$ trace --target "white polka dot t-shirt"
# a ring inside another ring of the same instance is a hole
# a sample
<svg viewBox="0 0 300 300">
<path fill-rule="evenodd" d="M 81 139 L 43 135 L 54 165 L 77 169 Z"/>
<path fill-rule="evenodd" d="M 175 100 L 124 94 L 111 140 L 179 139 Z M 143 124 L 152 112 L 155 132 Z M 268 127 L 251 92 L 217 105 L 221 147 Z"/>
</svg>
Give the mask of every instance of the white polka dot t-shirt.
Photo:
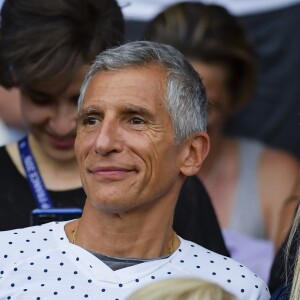
<svg viewBox="0 0 300 300">
<path fill-rule="evenodd" d="M 158 280 L 174 277 L 197 277 L 217 283 L 240 299 L 251 300 L 259 299 L 264 300 L 270 299 L 270 295 L 267 287 L 263 281 L 245 267 L 229 258 L 217 254 L 186 240 L 181 239 L 181 246 L 168 258 L 146 262 L 122 269 L 114 271 L 91 253 L 69 242 L 64 231 L 65 222 L 53 222 L 44 225 L 9 231 L 0 232 L 0 299 L 28 300 L 81 299 L 125 300 L 131 293 L 145 285 Z"/>
</svg>

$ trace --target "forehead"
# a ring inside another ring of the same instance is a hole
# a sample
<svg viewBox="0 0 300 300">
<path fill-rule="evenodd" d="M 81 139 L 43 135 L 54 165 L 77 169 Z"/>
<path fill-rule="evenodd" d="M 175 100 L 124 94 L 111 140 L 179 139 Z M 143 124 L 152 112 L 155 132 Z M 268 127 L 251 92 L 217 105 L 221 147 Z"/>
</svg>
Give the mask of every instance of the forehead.
<svg viewBox="0 0 300 300">
<path fill-rule="evenodd" d="M 86 106 L 105 104 L 115 106 L 132 104 L 141 105 L 147 108 L 158 108 L 164 105 L 165 90 L 166 82 L 166 72 L 160 67 L 156 65 L 151 65 L 145 66 L 131 68 L 127 68 L 115 71 L 106 71 L 97 73 L 89 83 L 84 98 L 83 107 L 88 107 Z"/>
<path fill-rule="evenodd" d="M 220 94 L 229 93 L 229 91 L 227 85 L 229 74 L 229 70 L 224 64 L 212 63 L 207 63 L 200 61 L 191 61 L 192 64 L 194 68 L 198 73 L 202 79 L 205 86 L 208 94 L 210 98 L 214 95 Z"/>
<path fill-rule="evenodd" d="M 195 69 L 203 79 L 203 81 L 209 83 L 216 82 L 220 85 L 222 85 L 226 83 L 229 73 L 228 69 L 223 65 L 222 64 L 212 63 L 207 63 L 200 61 L 191 61 L 192 64 Z"/>
</svg>

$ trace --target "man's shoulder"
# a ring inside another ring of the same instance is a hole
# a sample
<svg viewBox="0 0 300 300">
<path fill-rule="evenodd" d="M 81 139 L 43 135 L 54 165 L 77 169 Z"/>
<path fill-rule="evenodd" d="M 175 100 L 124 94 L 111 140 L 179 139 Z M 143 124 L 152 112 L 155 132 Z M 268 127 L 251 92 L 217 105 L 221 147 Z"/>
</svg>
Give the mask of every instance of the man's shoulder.
<svg viewBox="0 0 300 300">
<path fill-rule="evenodd" d="M 252 272 L 241 264 L 227 256 L 221 255 L 215 252 L 205 248 L 193 242 L 181 238 L 181 244 L 178 250 L 179 255 L 177 256 L 178 260 L 180 257 L 183 266 L 186 261 L 188 267 L 194 269 L 201 269 L 201 266 L 208 269 L 212 270 L 212 275 L 215 275 L 213 270 L 216 270 L 224 267 L 227 272 L 233 268 L 235 271 L 244 269 L 247 272 L 249 272 L 255 276 Z"/>
<path fill-rule="evenodd" d="M 218 254 L 192 242 L 181 239 L 181 245 L 176 255 L 176 252 L 173 259 L 172 259 L 176 266 L 182 269 L 186 276 L 193 276 L 217 283 L 227 290 L 235 295 L 239 299 L 269 299 L 270 296 L 268 288 L 264 281 L 246 267 L 238 262 L 228 257 Z"/>
<path fill-rule="evenodd" d="M 66 237 L 63 233 L 64 222 L 52 222 L 42 225 L 29 227 L 0 232 L 0 239 L 1 243 L 0 252 L 1 261 L 0 266 L 0 271 L 3 266 L 17 263 L 17 262 L 39 254 L 45 251 L 48 251 L 53 248 L 57 246 L 57 241 L 60 239 L 65 239 Z"/>
<path fill-rule="evenodd" d="M 61 231 L 64 226 L 66 222 L 51 222 L 41 225 L 32 226 L 4 231 L 0 231 L 0 235 L 1 239 L 6 239 L 19 240 L 25 237 L 26 236 L 31 237 L 33 241 L 34 240 L 42 235 L 46 234 L 52 236 L 51 232 L 56 232 Z"/>
</svg>

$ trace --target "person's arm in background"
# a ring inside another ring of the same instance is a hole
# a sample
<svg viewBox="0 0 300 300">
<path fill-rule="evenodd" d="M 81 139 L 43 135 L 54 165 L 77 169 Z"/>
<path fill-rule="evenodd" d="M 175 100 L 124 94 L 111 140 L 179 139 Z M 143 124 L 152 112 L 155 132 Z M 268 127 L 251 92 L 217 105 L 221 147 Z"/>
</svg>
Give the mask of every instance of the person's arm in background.
<svg viewBox="0 0 300 300">
<path fill-rule="evenodd" d="M 294 216 L 296 207 L 295 201 L 290 202 L 287 200 L 299 197 L 300 193 L 299 161 L 294 157 L 284 152 L 269 148 L 266 148 L 261 159 L 259 177 L 261 196 L 266 226 L 268 236 L 274 243 L 276 252 L 285 239 Z"/>
<path fill-rule="evenodd" d="M 300 202 L 300 185 L 296 186 L 292 196 L 287 199 L 286 200 L 283 204 L 281 211 L 281 216 L 278 229 L 276 240 L 276 249 L 278 249 L 282 244 L 288 235 L 291 227 L 298 207 Z"/>
<path fill-rule="evenodd" d="M 6 89 L 0 86 L 0 118 L 7 126 L 21 129 L 25 129 L 25 125 L 22 118 L 20 107 L 20 94 L 18 89 L 17 88 L 13 88 L 9 90 Z"/>
</svg>

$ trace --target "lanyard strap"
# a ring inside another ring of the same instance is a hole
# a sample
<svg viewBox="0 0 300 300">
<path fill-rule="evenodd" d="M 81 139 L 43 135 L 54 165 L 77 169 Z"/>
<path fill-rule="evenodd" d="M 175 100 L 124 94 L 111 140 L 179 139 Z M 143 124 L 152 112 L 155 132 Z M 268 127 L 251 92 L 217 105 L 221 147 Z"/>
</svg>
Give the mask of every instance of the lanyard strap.
<svg viewBox="0 0 300 300">
<path fill-rule="evenodd" d="M 26 136 L 18 142 L 19 151 L 21 156 L 22 161 L 27 177 L 27 181 L 31 189 L 36 202 L 39 208 L 44 209 L 48 209 L 53 207 L 52 201 L 45 187 L 39 171 L 33 156 L 30 149 L 27 136 Z"/>
</svg>

